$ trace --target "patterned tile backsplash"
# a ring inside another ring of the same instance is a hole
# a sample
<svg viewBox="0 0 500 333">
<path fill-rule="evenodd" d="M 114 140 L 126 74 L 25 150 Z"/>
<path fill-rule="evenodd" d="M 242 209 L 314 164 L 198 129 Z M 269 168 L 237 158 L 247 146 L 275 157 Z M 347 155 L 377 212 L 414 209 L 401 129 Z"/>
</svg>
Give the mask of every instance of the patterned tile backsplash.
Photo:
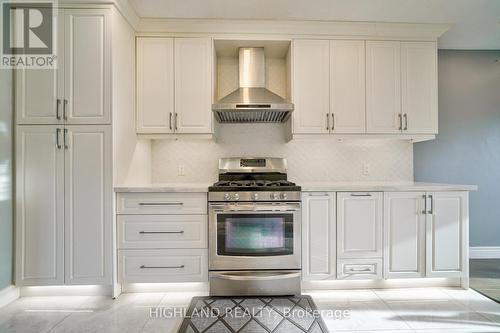
<svg viewBox="0 0 500 333">
<path fill-rule="evenodd" d="M 284 125 L 268 124 L 232 124 L 220 126 L 217 142 L 205 140 L 157 140 L 152 142 L 152 181 L 156 183 L 201 182 L 214 182 L 217 178 L 217 160 L 222 157 L 245 156 L 282 157 L 287 158 L 289 179 L 296 182 L 347 181 L 413 181 L 413 145 L 407 141 L 386 140 L 346 141 L 342 142 L 328 137 L 304 139 L 295 139 L 287 143 L 284 134 Z M 185 176 L 178 176 L 179 166 L 184 166 Z M 369 174 L 363 175 L 363 166 L 368 164 Z"/>
</svg>

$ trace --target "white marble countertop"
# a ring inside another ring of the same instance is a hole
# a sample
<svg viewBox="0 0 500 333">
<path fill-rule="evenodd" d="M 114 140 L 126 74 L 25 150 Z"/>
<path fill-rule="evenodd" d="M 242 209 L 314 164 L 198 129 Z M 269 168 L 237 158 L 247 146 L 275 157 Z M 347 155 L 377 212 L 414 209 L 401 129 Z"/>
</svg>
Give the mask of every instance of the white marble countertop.
<svg viewBox="0 0 500 333">
<path fill-rule="evenodd" d="M 300 184 L 303 192 L 312 191 L 475 191 L 479 188 L 475 185 L 446 184 L 418 182 L 305 182 Z M 117 186 L 114 188 L 115 192 L 207 192 L 212 183 L 154 183 L 152 184 L 130 185 Z"/>
</svg>

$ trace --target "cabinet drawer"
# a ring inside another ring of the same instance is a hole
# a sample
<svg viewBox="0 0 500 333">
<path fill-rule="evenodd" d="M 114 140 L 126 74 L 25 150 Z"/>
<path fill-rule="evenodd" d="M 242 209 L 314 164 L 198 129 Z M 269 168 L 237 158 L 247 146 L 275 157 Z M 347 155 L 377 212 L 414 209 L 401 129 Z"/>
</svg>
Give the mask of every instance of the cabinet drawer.
<svg viewBox="0 0 500 333">
<path fill-rule="evenodd" d="M 337 262 L 337 279 L 347 280 L 352 279 L 382 279 L 382 259 L 346 259 L 348 260 L 339 259 Z"/>
<path fill-rule="evenodd" d="M 206 193 L 119 193 L 117 197 L 117 213 L 120 214 L 207 214 L 207 198 Z"/>
<path fill-rule="evenodd" d="M 121 283 L 155 283 L 178 282 L 204 282 L 208 281 L 208 250 L 204 249 L 175 249 L 170 250 L 119 250 L 119 275 Z"/>
<path fill-rule="evenodd" d="M 118 246 L 120 249 L 143 248 L 207 248 L 208 231 L 207 215 L 118 215 Z"/>
</svg>

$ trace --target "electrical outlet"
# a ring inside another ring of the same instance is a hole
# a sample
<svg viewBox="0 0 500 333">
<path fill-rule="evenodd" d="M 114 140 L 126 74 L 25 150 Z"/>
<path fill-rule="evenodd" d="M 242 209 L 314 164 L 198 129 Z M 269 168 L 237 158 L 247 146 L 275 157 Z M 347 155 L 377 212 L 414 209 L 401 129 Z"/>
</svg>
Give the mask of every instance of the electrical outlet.
<svg viewBox="0 0 500 333">
<path fill-rule="evenodd" d="M 363 163 L 362 173 L 363 175 L 368 176 L 370 173 L 370 167 L 369 163 Z"/>
<path fill-rule="evenodd" d="M 183 165 L 178 165 L 178 176 L 185 176 L 185 166 Z"/>
</svg>

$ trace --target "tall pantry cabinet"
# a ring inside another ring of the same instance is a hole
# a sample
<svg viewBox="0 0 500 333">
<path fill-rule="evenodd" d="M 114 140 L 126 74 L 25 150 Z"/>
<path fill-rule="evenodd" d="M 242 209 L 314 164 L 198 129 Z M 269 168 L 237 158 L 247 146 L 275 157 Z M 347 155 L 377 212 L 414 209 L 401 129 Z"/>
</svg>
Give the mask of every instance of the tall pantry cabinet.
<svg viewBox="0 0 500 333">
<path fill-rule="evenodd" d="M 55 42 L 58 61 L 57 70 L 17 70 L 15 74 L 16 144 L 16 264 L 15 283 L 19 286 L 42 285 L 64 285 L 95 284 L 110 285 L 112 281 L 112 142 L 111 110 L 111 8 L 95 9 L 59 9 L 56 19 L 58 35 Z"/>
</svg>

